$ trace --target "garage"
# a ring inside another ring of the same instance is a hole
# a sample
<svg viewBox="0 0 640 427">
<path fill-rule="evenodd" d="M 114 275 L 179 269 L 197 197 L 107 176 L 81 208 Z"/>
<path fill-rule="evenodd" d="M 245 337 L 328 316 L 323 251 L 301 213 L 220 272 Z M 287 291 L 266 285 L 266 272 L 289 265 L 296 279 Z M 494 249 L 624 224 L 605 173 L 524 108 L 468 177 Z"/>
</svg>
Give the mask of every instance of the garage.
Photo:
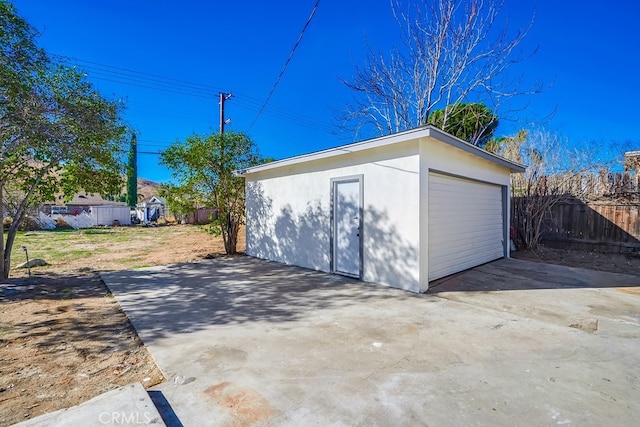
<svg viewBox="0 0 640 427">
<path fill-rule="evenodd" d="M 429 177 L 429 242 L 429 280 L 434 280 L 505 256 L 504 219 L 503 213 L 505 209 L 503 195 L 503 187 L 496 185 L 430 172 Z"/>
<path fill-rule="evenodd" d="M 247 254 L 255 257 L 346 276 L 415 292 L 426 292 L 430 281 L 509 255 L 505 242 L 509 225 L 510 174 L 525 171 L 524 167 L 476 147 L 428 125 L 408 131 L 276 161 L 236 172 L 245 178 Z"/>
</svg>

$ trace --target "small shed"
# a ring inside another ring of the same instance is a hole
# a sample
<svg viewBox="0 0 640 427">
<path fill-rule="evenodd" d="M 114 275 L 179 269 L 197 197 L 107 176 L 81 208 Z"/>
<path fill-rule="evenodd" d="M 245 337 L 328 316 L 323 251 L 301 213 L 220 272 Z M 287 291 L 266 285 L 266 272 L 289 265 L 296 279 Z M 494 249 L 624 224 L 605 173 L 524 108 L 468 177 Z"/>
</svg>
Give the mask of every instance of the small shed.
<svg viewBox="0 0 640 427">
<path fill-rule="evenodd" d="M 125 225 L 131 225 L 131 213 L 130 208 L 126 205 L 99 205 L 97 206 L 91 206 L 89 210 L 91 217 L 93 226 L 102 226 Z"/>
<path fill-rule="evenodd" d="M 524 171 L 524 167 L 472 145 L 429 125 L 404 132 L 260 165 L 238 172 L 246 181 L 246 253 L 251 256 L 347 276 L 416 292 L 426 292 L 430 281 L 509 255 L 510 173 Z"/>
<path fill-rule="evenodd" d="M 140 203 L 136 204 L 136 214 L 138 218 L 142 223 L 146 224 L 149 222 L 153 222 L 157 221 L 161 218 L 165 218 L 165 208 L 166 204 L 163 198 L 153 196 L 147 201 Z"/>
</svg>

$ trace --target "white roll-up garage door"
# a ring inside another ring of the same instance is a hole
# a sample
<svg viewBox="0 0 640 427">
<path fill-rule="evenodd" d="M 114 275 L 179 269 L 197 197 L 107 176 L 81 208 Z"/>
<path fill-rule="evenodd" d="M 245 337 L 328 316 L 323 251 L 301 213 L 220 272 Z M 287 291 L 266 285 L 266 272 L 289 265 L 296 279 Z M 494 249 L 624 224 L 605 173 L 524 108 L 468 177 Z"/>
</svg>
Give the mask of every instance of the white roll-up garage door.
<svg viewBox="0 0 640 427">
<path fill-rule="evenodd" d="M 504 257 L 504 228 L 502 186 L 495 185 L 439 174 L 433 172 L 429 174 L 428 219 L 429 280 L 433 280 L 500 258 Z"/>
</svg>

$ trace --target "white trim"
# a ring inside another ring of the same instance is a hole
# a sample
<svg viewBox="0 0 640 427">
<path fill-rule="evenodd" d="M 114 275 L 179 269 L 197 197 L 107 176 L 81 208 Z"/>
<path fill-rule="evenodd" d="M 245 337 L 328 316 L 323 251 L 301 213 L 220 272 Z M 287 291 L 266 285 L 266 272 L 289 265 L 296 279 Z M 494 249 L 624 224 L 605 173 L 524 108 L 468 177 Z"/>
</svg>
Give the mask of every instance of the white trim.
<svg viewBox="0 0 640 427">
<path fill-rule="evenodd" d="M 516 173 L 526 171 L 524 166 L 482 149 L 447 133 L 431 125 L 425 126 L 402 132 L 320 151 L 288 158 L 240 170 L 235 171 L 236 176 L 245 176 L 259 172 L 342 155 L 385 146 L 410 140 L 430 137 L 444 143 L 495 163 L 507 168 Z"/>
</svg>

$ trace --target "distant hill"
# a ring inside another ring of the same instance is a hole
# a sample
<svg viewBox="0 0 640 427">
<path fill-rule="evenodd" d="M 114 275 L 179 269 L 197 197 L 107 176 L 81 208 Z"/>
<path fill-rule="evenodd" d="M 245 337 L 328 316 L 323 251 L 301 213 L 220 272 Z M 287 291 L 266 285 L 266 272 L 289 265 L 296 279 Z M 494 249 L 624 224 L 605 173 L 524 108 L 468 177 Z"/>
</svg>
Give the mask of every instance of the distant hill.
<svg viewBox="0 0 640 427">
<path fill-rule="evenodd" d="M 155 196 L 159 196 L 160 183 L 143 178 L 138 178 L 137 181 L 138 202 L 144 202 L 148 201 Z M 122 188 L 121 195 L 123 201 L 127 193 L 126 182 L 126 176 L 122 178 L 125 180 L 125 182 Z"/>
<path fill-rule="evenodd" d="M 138 192 L 138 199 L 142 201 L 147 201 L 154 196 L 158 196 L 161 184 L 144 178 L 137 178 Z M 123 194 L 126 194 L 126 188 L 125 186 Z"/>
</svg>

